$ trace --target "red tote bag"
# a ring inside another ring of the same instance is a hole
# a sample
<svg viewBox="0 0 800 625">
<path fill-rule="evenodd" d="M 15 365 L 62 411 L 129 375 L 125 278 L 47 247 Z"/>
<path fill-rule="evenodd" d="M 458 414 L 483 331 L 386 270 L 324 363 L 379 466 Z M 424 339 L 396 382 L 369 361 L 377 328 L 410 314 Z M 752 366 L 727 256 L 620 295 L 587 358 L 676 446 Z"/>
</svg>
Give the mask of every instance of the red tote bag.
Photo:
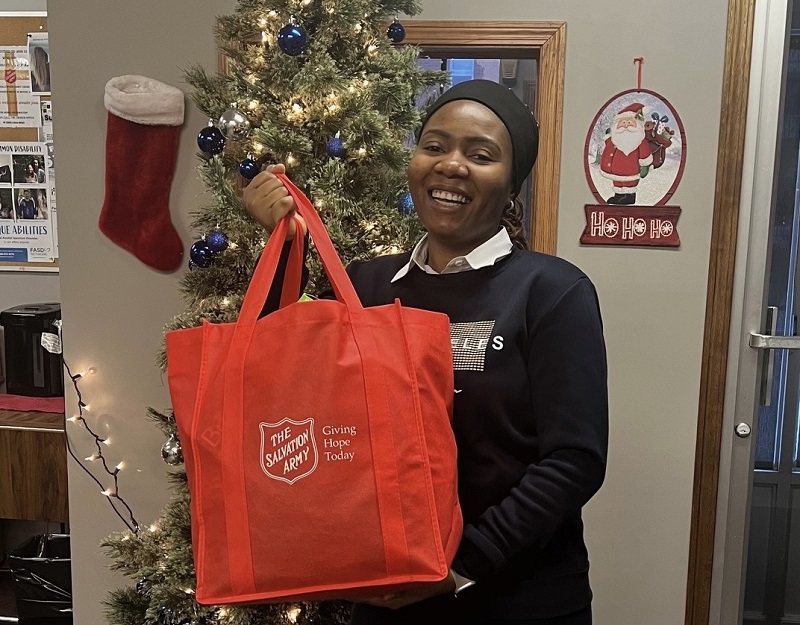
<svg viewBox="0 0 800 625">
<path fill-rule="evenodd" d="M 286 178 L 281 176 L 305 220 L 338 299 L 297 302 L 302 263 L 302 237 L 294 238 L 280 309 L 258 320 L 275 274 L 288 223 L 284 219 L 270 238 L 250 283 L 237 323 L 211 324 L 167 333 L 168 382 L 185 459 L 191 498 L 192 540 L 197 579 L 196 598 L 202 605 L 331 599 L 359 599 L 445 579 L 461 538 L 462 519 L 457 497 L 456 449 L 452 428 L 453 369 L 448 318 L 443 314 L 393 305 L 363 308 L 321 221 L 307 198 Z"/>
</svg>

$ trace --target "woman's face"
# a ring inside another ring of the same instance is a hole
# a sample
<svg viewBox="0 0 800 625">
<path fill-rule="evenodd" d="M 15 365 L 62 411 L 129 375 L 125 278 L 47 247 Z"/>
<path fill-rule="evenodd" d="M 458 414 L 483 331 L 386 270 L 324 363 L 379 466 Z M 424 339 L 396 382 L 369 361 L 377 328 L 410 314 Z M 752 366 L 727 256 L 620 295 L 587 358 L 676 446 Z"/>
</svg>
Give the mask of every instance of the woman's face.
<svg viewBox="0 0 800 625">
<path fill-rule="evenodd" d="M 489 109 L 480 103 L 469 100 L 457 100 L 444 105 L 433 114 L 424 128 L 408 168 L 409 187 L 417 214 L 428 232 L 431 241 L 462 256 L 496 234 L 505 207 L 511 198 L 512 146 L 508 132 L 501 120 Z"/>
</svg>

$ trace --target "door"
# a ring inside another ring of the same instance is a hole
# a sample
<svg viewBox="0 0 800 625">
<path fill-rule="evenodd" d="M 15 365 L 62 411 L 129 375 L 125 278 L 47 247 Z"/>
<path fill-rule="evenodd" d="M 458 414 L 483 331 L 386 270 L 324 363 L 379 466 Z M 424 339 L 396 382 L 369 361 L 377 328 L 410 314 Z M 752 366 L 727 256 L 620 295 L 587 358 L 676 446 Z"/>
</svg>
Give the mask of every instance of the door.
<svg viewBox="0 0 800 625">
<path fill-rule="evenodd" d="M 784 625 L 800 623 L 800 354 L 800 273 L 800 79 L 800 0 L 762 0 L 756 6 L 746 162 L 750 154 L 750 178 L 743 176 L 742 215 L 750 217 L 749 232 L 745 233 L 746 264 L 737 259 L 738 303 L 742 305 L 736 389 L 729 429 L 723 436 L 723 449 L 730 448 L 730 480 L 718 511 L 726 528 L 720 560 L 724 560 L 717 620 L 712 609 L 712 623 L 754 625 Z"/>
</svg>

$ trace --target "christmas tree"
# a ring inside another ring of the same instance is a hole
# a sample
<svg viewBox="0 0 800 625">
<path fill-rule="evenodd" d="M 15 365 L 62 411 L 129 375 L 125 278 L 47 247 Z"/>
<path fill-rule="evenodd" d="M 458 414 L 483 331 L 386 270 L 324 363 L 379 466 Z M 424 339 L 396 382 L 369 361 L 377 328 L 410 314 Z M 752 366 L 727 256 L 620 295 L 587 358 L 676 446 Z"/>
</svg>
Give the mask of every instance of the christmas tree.
<svg viewBox="0 0 800 625">
<path fill-rule="evenodd" d="M 209 125 L 197 135 L 201 151 L 199 172 L 213 199 L 193 215 L 199 239 L 192 245 L 190 267 L 181 283 L 188 307 L 168 325 L 167 330 L 198 326 L 204 318 L 214 323 L 235 321 L 252 272 L 265 244 L 266 232 L 249 217 L 241 202 L 241 189 L 267 162 L 284 162 L 289 175 L 317 207 L 344 263 L 410 248 L 421 234 L 405 184 L 410 135 L 421 119 L 417 105 L 426 90 L 435 91 L 446 78 L 440 73 L 418 69 L 416 48 L 400 45 L 405 31 L 397 16 L 418 13 L 415 0 L 241 0 L 235 12 L 219 19 L 215 38 L 226 57 L 225 71 L 211 73 L 199 66 L 186 71 L 195 104 L 209 117 Z M 173 417 L 151 410 L 150 417 L 168 438 L 161 452 L 166 462 L 174 467 L 169 477 L 175 493 L 158 520 L 148 526 L 112 535 L 103 543 L 116 568 L 134 579 L 132 586 L 112 591 L 106 602 L 108 622 L 117 625 L 257 625 L 295 623 L 335 624 L 349 620 L 349 605 L 338 603 L 244 606 L 200 606 L 194 599 L 195 576 L 191 544 L 189 494 Z M 317 258 L 309 255 L 310 279 L 305 291 L 314 296 L 328 285 Z M 159 364 L 166 366 L 163 352 Z"/>
</svg>

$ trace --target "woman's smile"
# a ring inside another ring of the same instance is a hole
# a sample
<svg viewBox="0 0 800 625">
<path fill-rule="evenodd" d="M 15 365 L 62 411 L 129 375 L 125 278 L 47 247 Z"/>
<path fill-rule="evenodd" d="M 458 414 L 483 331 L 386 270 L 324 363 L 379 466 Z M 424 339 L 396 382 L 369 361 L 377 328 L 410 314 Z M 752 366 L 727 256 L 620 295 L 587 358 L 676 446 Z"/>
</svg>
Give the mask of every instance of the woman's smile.
<svg viewBox="0 0 800 625">
<path fill-rule="evenodd" d="M 440 204 L 450 207 L 455 207 L 467 204 L 471 201 L 471 198 L 464 194 L 440 189 L 434 189 L 429 192 L 430 196 Z"/>
</svg>

